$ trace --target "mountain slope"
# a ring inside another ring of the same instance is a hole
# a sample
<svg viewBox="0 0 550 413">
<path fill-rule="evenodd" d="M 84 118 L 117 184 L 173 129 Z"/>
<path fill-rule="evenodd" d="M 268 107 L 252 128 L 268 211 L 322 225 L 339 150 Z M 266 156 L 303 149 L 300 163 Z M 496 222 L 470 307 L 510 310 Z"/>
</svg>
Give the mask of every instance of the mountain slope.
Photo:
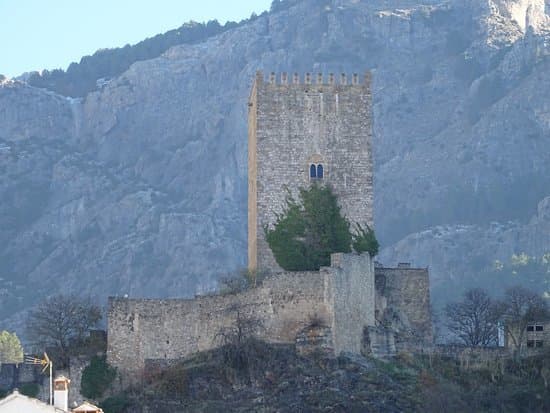
<svg viewBox="0 0 550 413">
<path fill-rule="evenodd" d="M 0 89 L 0 238 L 0 317 L 7 317 L 54 291 L 84 291 L 102 297 L 112 293 L 139 296 L 184 296 L 213 289 L 217 278 L 246 265 L 246 204 L 247 98 L 255 70 L 267 72 L 360 72 L 371 68 L 374 76 L 375 160 L 375 223 L 383 245 L 389 246 L 410 234 L 443 224 L 488 226 L 490 222 L 514 220 L 525 223 L 536 213 L 537 203 L 550 194 L 550 57 L 550 28 L 543 0 L 412 1 L 302 0 L 284 10 L 270 13 L 198 44 L 174 46 L 158 58 L 134 63 L 128 70 L 78 101 L 16 82 L 4 81 Z M 525 249 L 520 240 L 509 239 L 506 248 L 519 251 Z M 419 264 L 427 257 L 413 255 L 411 249 L 399 252 Z M 460 255 L 473 246 L 468 244 L 449 253 Z M 447 276 L 443 265 L 434 279 Z M 390 251 L 381 257 L 394 259 Z"/>
</svg>

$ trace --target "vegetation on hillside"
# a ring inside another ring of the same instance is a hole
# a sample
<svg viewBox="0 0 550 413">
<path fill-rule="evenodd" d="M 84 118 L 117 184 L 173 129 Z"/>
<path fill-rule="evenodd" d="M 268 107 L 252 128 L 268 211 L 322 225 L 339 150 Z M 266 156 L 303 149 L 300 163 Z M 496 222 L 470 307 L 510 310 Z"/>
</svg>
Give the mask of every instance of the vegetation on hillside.
<svg viewBox="0 0 550 413">
<path fill-rule="evenodd" d="M 137 61 L 153 59 L 159 56 L 171 47 L 180 44 L 191 44 L 199 42 L 249 21 L 244 19 L 241 23 L 229 22 L 222 26 L 215 19 L 206 23 L 191 22 L 184 24 L 179 28 L 144 40 L 132 46 L 128 44 L 121 48 L 103 49 L 97 51 L 91 56 L 83 56 L 79 63 L 72 62 L 66 70 L 56 69 L 51 71 L 45 70 L 41 73 L 33 72 L 28 79 L 28 83 L 36 87 L 45 88 L 66 96 L 81 97 L 92 91 L 97 89 L 99 79 L 106 81 L 121 74 Z"/>
<path fill-rule="evenodd" d="M 550 353 L 517 361 L 511 359 L 462 364 L 457 360 L 440 356 L 415 356 L 403 354 L 389 361 L 382 361 L 364 357 L 341 356 L 337 358 L 327 358 L 318 352 L 306 357 L 296 354 L 293 346 L 269 344 L 251 338 L 240 345 L 247 346 L 248 362 L 234 364 L 223 347 L 209 352 L 200 353 L 165 370 L 147 370 L 141 384 L 116 397 L 128 403 L 127 410 L 104 410 L 108 413 L 131 411 L 135 406 L 150 406 L 158 410 L 206 412 L 219 411 L 252 412 L 302 411 L 315 412 L 443 412 L 542 412 L 550 410 L 550 393 L 547 388 L 550 377 Z"/>
<path fill-rule="evenodd" d="M 56 69 L 51 71 L 33 72 L 28 78 L 28 83 L 36 87 L 45 88 L 66 96 L 75 97 L 83 97 L 90 92 L 97 89 L 101 83 L 120 75 L 136 62 L 156 58 L 172 47 L 178 45 L 199 43 L 233 28 L 239 27 L 258 18 L 257 14 L 252 14 L 249 19 L 244 19 L 239 22 L 229 21 L 222 25 L 216 20 L 211 20 L 205 23 L 191 22 L 186 23 L 176 29 L 146 39 L 134 45 L 127 44 L 123 47 L 97 50 L 93 55 L 82 57 L 79 63 L 72 62 L 66 70 Z M 270 12 L 277 12 L 287 9 L 294 4 L 296 0 L 274 0 L 271 5 Z"/>
</svg>

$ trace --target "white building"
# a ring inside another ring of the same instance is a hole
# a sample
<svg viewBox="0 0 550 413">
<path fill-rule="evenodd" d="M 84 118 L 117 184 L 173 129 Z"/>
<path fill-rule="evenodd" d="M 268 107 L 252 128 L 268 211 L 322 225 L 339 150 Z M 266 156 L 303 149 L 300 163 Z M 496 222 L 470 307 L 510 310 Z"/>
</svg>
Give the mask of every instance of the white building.
<svg viewBox="0 0 550 413">
<path fill-rule="evenodd" d="M 79 406 L 69 410 L 68 403 L 68 396 L 70 380 L 62 376 L 54 379 L 54 405 L 47 404 L 37 399 L 26 396 L 20 393 L 16 390 L 3 399 L 0 399 L 0 413 L 89 413 L 104 413 L 101 409 L 87 402 L 85 402 Z"/>
<path fill-rule="evenodd" d="M 68 413 L 66 411 L 45 403 L 39 400 L 21 394 L 16 390 L 3 399 L 0 399 L 0 413 Z"/>
</svg>

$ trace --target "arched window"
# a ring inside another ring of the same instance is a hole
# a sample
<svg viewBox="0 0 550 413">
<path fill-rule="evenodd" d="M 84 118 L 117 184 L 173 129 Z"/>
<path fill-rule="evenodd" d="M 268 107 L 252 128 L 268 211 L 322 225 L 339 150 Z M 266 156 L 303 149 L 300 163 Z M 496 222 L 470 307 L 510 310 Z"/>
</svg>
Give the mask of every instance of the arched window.
<svg viewBox="0 0 550 413">
<path fill-rule="evenodd" d="M 317 172 L 315 164 L 311 164 L 310 169 L 310 178 L 316 178 L 317 176 Z"/>
<path fill-rule="evenodd" d="M 323 166 L 324 165 L 320 164 L 318 165 L 317 166 L 317 178 L 318 178 L 322 179 L 324 175 L 324 171 Z"/>
</svg>

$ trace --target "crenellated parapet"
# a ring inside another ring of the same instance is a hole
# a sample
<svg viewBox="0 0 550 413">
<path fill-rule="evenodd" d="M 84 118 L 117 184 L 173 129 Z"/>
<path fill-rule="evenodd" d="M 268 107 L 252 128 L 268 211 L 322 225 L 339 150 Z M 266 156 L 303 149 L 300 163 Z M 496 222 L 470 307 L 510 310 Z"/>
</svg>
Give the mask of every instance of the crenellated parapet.
<svg viewBox="0 0 550 413">
<path fill-rule="evenodd" d="M 273 85 L 310 85 L 333 86 L 347 86 L 370 85 L 371 81 L 371 74 L 369 70 L 362 76 L 356 73 L 352 73 L 350 77 L 347 73 L 342 73 L 338 75 L 331 73 L 326 74 L 322 73 L 313 73 L 307 72 L 303 74 L 300 74 L 296 72 L 291 75 L 286 72 L 277 73 L 271 72 L 267 77 L 259 70 L 256 75 L 256 83 L 267 83 Z"/>
</svg>

